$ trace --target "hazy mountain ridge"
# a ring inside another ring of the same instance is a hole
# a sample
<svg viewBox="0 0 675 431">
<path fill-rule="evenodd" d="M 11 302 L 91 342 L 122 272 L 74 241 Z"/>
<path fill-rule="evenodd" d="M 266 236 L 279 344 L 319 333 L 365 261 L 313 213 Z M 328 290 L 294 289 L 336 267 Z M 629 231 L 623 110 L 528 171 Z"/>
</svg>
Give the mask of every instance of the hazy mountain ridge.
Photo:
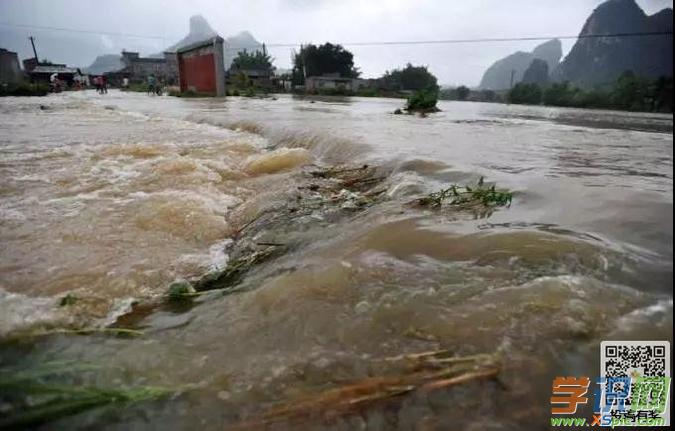
<svg viewBox="0 0 675 431">
<path fill-rule="evenodd" d="M 558 81 L 568 81 L 583 87 L 591 87 L 612 82 L 625 71 L 630 70 L 643 77 L 654 78 L 662 75 L 671 76 L 673 67 L 672 36 L 652 36 L 585 38 L 578 39 L 570 52 L 556 69 L 552 70 L 551 79 Z M 660 32 L 673 32 L 673 9 L 664 9 L 650 17 L 632 0 L 610 0 L 597 7 L 589 17 L 579 35 Z"/>
<path fill-rule="evenodd" d="M 185 46 L 217 36 L 218 34 L 209 24 L 203 16 L 199 15 L 195 15 L 190 18 L 189 32 L 186 36 L 174 44 L 166 48 L 163 52 L 173 52 Z M 262 49 L 262 44 L 256 40 L 252 34 L 246 30 L 233 36 L 226 38 L 224 44 L 224 64 L 227 69 L 238 52 L 244 49 L 249 51 L 253 51 Z M 85 69 L 87 73 L 96 74 L 100 74 L 118 70 L 124 67 L 121 59 L 121 55 L 110 54 L 98 56 L 93 63 Z M 149 56 L 159 58 L 163 57 L 163 53 L 157 53 Z"/>
<path fill-rule="evenodd" d="M 224 64 L 228 69 L 232 61 L 237 55 L 238 52 L 244 50 L 253 51 L 262 49 L 262 44 L 256 40 L 249 31 L 243 31 L 235 35 L 225 38 L 224 45 Z M 188 35 L 175 44 L 167 48 L 165 51 L 174 52 L 181 48 L 197 42 L 217 36 L 218 34 L 208 23 L 206 19 L 200 15 L 195 15 L 190 18 L 190 30 Z"/>
<path fill-rule="evenodd" d="M 188 34 L 178 42 L 165 49 L 166 52 L 174 52 L 179 49 L 188 45 L 207 39 L 217 36 L 217 32 L 212 28 L 204 17 L 200 15 L 195 15 L 190 17 Z"/>
<path fill-rule="evenodd" d="M 562 55 L 562 47 L 561 42 L 557 39 L 552 39 L 535 47 L 532 52 L 527 52 L 519 51 L 499 60 L 487 69 L 482 78 L 479 87 L 482 89 L 499 90 L 508 89 L 511 84 L 511 73 L 514 72 L 513 81 L 514 84 L 521 81 L 525 72 L 530 66 L 534 59 L 540 59 L 545 61 L 548 66 L 548 70 L 553 70 L 558 64 Z"/>
<path fill-rule="evenodd" d="M 121 56 L 116 54 L 107 54 L 98 56 L 91 65 L 81 70 L 85 73 L 96 75 L 102 74 L 107 72 L 116 71 L 121 69 L 125 66 L 121 59 Z"/>
<path fill-rule="evenodd" d="M 237 55 L 237 53 L 245 49 L 248 51 L 262 50 L 262 44 L 256 40 L 250 32 L 246 31 L 242 31 L 236 35 L 226 38 L 224 46 L 224 60 L 225 68 L 229 68 L 230 64 Z"/>
</svg>

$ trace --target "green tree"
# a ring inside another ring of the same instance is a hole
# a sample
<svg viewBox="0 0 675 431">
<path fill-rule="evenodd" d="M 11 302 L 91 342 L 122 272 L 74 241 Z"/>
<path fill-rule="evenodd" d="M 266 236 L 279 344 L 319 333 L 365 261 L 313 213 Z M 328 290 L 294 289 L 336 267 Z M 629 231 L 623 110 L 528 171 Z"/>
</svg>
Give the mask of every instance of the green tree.
<svg viewBox="0 0 675 431">
<path fill-rule="evenodd" d="M 239 71 L 234 73 L 232 77 L 232 83 L 234 88 L 242 90 L 248 88 L 252 88 L 254 85 L 251 79 L 242 71 Z"/>
<path fill-rule="evenodd" d="M 231 70 L 235 71 L 244 70 L 253 70 L 270 72 L 274 71 L 273 60 L 266 52 L 257 51 L 249 53 L 245 50 L 238 52 L 237 57 L 232 61 Z"/>
<path fill-rule="evenodd" d="M 652 110 L 663 112 L 673 112 L 673 77 L 667 77 L 661 76 L 653 83 L 651 91 L 653 96 Z"/>
<path fill-rule="evenodd" d="M 337 74 L 341 77 L 348 78 L 357 78 L 360 73 L 354 64 L 353 58 L 353 54 L 338 44 L 325 43 L 319 46 L 313 44 L 302 46 L 300 52 L 294 53 L 293 58 L 293 71 L 294 81 L 298 84 L 304 84 L 304 77 L 317 76 L 328 74 Z"/>
<path fill-rule="evenodd" d="M 460 86 L 456 88 L 457 100 L 464 101 L 467 99 L 470 94 L 470 90 L 468 87 L 464 86 Z"/>
<path fill-rule="evenodd" d="M 414 66 L 408 63 L 404 69 L 396 69 L 390 72 L 388 70 L 381 78 L 382 85 L 389 90 L 409 90 L 413 91 L 424 90 L 438 90 L 437 79 L 428 69 L 426 66 Z"/>
<path fill-rule="evenodd" d="M 542 90 L 537 84 L 517 83 L 509 92 L 508 97 L 509 103 L 520 104 L 532 104 L 536 105 L 542 103 Z"/>
<path fill-rule="evenodd" d="M 543 95 L 543 102 L 545 105 L 560 106 L 575 106 L 575 100 L 579 100 L 578 97 L 579 89 L 570 86 L 568 81 L 561 83 L 553 83 L 544 90 Z"/>
<path fill-rule="evenodd" d="M 478 100 L 486 102 L 493 102 L 498 100 L 497 94 L 492 90 L 483 90 L 478 93 Z"/>
<path fill-rule="evenodd" d="M 611 95 L 608 92 L 595 89 L 593 90 L 585 91 L 579 90 L 575 93 L 570 106 L 585 108 L 593 108 L 608 109 L 612 107 Z"/>
<path fill-rule="evenodd" d="M 618 109 L 631 110 L 644 110 L 648 108 L 647 104 L 649 89 L 649 85 L 647 81 L 639 77 L 630 71 L 626 71 L 617 80 L 612 92 L 612 99 L 613 103 Z"/>
</svg>

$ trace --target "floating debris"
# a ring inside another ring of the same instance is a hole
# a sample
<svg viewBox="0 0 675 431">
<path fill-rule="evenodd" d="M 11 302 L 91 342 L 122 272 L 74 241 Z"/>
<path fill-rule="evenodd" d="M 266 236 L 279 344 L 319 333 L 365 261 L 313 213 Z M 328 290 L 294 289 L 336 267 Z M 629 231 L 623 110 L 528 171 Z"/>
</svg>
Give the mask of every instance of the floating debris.
<svg viewBox="0 0 675 431">
<path fill-rule="evenodd" d="M 452 356 L 448 350 L 439 350 L 382 359 L 380 370 L 389 371 L 393 366 L 397 367 L 395 371 L 353 382 L 317 393 L 308 394 L 286 403 L 281 404 L 264 413 L 258 418 L 241 422 L 227 429 L 232 431 L 264 428 L 280 423 L 300 421 L 305 425 L 307 420 L 330 421 L 340 417 L 352 414 L 358 414 L 377 403 L 399 402 L 404 396 L 417 392 L 423 393 L 446 389 L 469 382 L 496 379 L 500 368 L 496 355 L 485 354 L 463 357 Z"/>
<path fill-rule="evenodd" d="M 416 204 L 423 207 L 436 208 L 440 208 L 444 204 L 464 209 L 470 209 L 479 207 L 490 208 L 511 205 L 513 196 L 512 192 L 505 190 L 498 190 L 494 184 L 486 186 L 482 176 L 475 187 L 453 185 L 445 189 L 430 194 L 417 200 Z"/>
<path fill-rule="evenodd" d="M 19 332 L 15 333 L 11 336 L 1 339 L 4 341 L 19 341 L 28 339 L 58 335 L 92 335 L 96 334 L 120 336 L 130 336 L 132 337 L 144 335 L 144 332 L 136 329 L 112 327 L 90 327 L 86 328 L 60 328 L 45 330 L 40 330 L 29 332 Z"/>
<path fill-rule="evenodd" d="M 206 275 L 194 285 L 194 289 L 198 292 L 224 288 L 235 285 L 240 281 L 244 274 L 250 270 L 254 266 L 272 257 L 280 249 L 276 246 L 269 246 L 262 250 L 255 251 L 245 256 L 230 260 L 224 270 Z"/>
</svg>

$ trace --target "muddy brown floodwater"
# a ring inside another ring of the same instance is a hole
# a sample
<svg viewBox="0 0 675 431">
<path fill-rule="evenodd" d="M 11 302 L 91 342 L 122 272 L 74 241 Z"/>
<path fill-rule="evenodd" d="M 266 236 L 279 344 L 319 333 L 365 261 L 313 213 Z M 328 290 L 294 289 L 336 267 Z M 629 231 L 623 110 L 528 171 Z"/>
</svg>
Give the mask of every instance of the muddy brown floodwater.
<svg viewBox="0 0 675 431">
<path fill-rule="evenodd" d="M 65 377 L 61 384 L 103 387 L 157 386 L 170 389 L 172 395 L 149 401 L 89 409 L 34 425 L 42 429 L 242 429 L 495 430 L 548 429 L 552 377 L 597 374 L 600 340 L 669 340 L 673 339 L 673 116 L 452 102 L 441 102 L 442 112 L 425 118 L 391 115 L 401 100 L 349 98 L 308 99 L 280 96 L 276 99 L 189 100 L 112 91 L 104 97 L 88 91 L 35 98 L 0 98 L 0 335 L 0 368 L 29 370 L 54 361 L 97 366 Z M 297 187 L 312 187 L 311 171 L 336 165 L 358 166 L 375 166 L 379 175 L 377 198 L 357 210 L 340 194 L 341 204 L 297 215 L 292 223 L 259 230 L 254 242 L 285 245 L 283 251 L 244 274 L 235 293 L 210 292 L 180 306 L 142 306 L 161 302 L 173 280 L 192 280 L 225 268 L 240 231 L 264 214 L 277 214 L 291 202 L 308 200 Z M 409 202 L 446 185 L 475 183 L 480 176 L 514 192 L 513 204 L 480 218 L 469 212 L 413 208 Z M 481 355 L 491 358 L 479 367 L 486 376 L 457 384 L 437 368 L 451 357 Z M 106 327 L 116 322 L 143 332 L 135 338 L 103 333 L 34 335 L 59 328 Z M 2 415 L 21 414 L 10 393 L 1 395 Z M 410 365 L 411 355 L 435 352 Z M 350 393 L 349 403 L 340 406 L 338 399 Z"/>
</svg>

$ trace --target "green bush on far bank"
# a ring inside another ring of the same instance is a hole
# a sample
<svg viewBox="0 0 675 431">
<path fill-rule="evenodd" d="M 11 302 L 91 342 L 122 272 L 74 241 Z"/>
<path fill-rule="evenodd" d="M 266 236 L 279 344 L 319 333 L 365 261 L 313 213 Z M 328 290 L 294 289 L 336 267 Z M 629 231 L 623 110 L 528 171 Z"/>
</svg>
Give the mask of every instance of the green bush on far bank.
<svg viewBox="0 0 675 431">
<path fill-rule="evenodd" d="M 9 96 L 44 96 L 49 93 L 49 86 L 44 83 L 34 83 L 23 82 L 16 84 L 4 84 L 0 85 L 0 97 Z"/>
<path fill-rule="evenodd" d="M 508 93 L 508 99 L 510 103 L 569 107 L 658 112 L 673 112 L 673 79 L 669 77 L 661 77 L 655 80 L 649 80 L 638 76 L 631 72 L 626 72 L 619 77 L 611 87 L 587 90 L 572 86 L 569 82 L 555 83 L 542 87 L 536 84 L 520 83 L 514 86 Z"/>
<path fill-rule="evenodd" d="M 138 92 L 143 92 L 147 93 L 149 88 L 147 83 L 130 83 L 128 87 L 120 89 L 123 91 Z"/>
</svg>

